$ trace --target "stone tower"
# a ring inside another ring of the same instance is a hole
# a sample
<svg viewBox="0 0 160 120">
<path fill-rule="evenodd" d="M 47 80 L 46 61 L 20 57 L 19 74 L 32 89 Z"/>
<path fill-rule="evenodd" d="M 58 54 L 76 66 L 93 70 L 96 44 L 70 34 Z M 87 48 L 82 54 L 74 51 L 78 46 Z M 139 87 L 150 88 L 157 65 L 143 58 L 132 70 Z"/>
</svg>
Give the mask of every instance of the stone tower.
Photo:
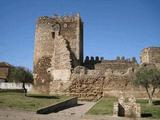
<svg viewBox="0 0 160 120">
<path fill-rule="evenodd" d="M 34 91 L 42 93 L 53 93 L 57 91 L 61 90 L 66 87 L 70 80 L 71 70 L 75 67 L 82 64 L 83 62 L 83 24 L 79 15 L 78 13 L 77 15 L 67 16 L 56 16 L 50 17 L 44 16 L 39 18 L 36 26 L 35 39 L 34 61 Z"/>
<path fill-rule="evenodd" d="M 141 59 L 141 63 L 151 63 L 160 64 L 160 47 L 147 47 L 149 48 L 144 48 L 141 52 L 141 56 L 140 57 Z"/>
</svg>

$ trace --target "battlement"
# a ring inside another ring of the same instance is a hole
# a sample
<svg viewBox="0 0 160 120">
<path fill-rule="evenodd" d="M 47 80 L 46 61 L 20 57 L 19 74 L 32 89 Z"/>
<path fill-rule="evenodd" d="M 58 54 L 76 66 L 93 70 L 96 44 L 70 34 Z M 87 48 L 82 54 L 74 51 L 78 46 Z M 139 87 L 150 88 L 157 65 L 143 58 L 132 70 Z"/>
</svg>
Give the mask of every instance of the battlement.
<svg viewBox="0 0 160 120">
<path fill-rule="evenodd" d="M 92 57 L 87 56 L 86 57 L 83 64 L 84 64 L 85 67 L 89 69 L 94 69 L 94 65 L 103 61 L 105 59 L 103 57 L 95 56 L 97 57 L 90 56 Z"/>
<path fill-rule="evenodd" d="M 112 63 L 116 62 L 120 62 L 123 63 L 121 62 L 126 63 L 137 63 L 137 61 L 135 57 L 129 58 L 125 58 L 123 55 L 122 57 L 118 56 L 117 57 L 115 60 L 103 60 L 101 61 L 105 63 L 106 62 L 111 62 Z"/>
<path fill-rule="evenodd" d="M 148 47 L 141 50 L 141 52 L 150 50 L 154 51 L 152 50 L 160 50 L 160 47 L 150 46 L 152 47 Z"/>
<path fill-rule="evenodd" d="M 133 67 L 134 65 L 138 65 L 137 61 L 135 57 L 129 58 L 125 58 L 123 55 L 122 57 L 116 56 L 118 57 L 114 60 L 105 60 L 104 57 L 100 57 L 96 56 L 97 57 L 90 56 L 92 57 L 86 56 L 84 63 L 84 66 L 89 69 L 95 69 L 99 70 L 106 69 L 110 69 L 108 68 L 116 70 L 117 69 L 121 69 L 125 68 L 128 69 L 129 67 Z"/>
<path fill-rule="evenodd" d="M 46 24 L 44 23 L 48 24 L 52 24 L 56 22 L 64 22 L 62 23 L 67 22 L 77 22 L 77 20 L 80 21 L 82 21 L 80 17 L 79 13 L 71 15 L 58 16 L 60 15 L 49 16 L 51 17 L 47 16 L 42 16 L 38 18 L 38 20 L 37 24 L 43 24 L 41 23 Z"/>
</svg>

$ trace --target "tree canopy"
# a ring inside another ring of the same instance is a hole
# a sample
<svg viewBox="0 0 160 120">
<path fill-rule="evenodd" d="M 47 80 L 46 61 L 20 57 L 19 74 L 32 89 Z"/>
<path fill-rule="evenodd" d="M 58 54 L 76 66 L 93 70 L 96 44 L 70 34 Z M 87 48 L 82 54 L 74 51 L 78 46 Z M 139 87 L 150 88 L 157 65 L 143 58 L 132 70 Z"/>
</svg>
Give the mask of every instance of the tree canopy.
<svg viewBox="0 0 160 120">
<path fill-rule="evenodd" d="M 152 104 L 152 98 L 154 94 L 156 89 L 160 87 L 160 72 L 157 68 L 152 66 L 153 67 L 149 66 L 143 66 L 139 68 L 135 74 L 134 83 L 135 85 L 144 87 L 148 95 L 149 99 L 149 104 Z"/>
<path fill-rule="evenodd" d="M 28 69 L 24 67 L 20 66 L 16 67 L 15 66 L 11 66 L 10 69 L 9 75 L 8 78 L 8 82 L 19 82 L 32 83 L 33 81 L 33 77 L 32 72 Z"/>
</svg>

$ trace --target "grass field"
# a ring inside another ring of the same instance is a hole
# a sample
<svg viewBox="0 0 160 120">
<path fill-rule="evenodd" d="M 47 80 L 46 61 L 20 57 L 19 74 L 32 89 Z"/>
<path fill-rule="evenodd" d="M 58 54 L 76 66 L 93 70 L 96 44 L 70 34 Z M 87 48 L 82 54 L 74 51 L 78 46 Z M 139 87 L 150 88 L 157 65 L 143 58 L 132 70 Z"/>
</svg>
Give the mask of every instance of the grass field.
<svg viewBox="0 0 160 120">
<path fill-rule="evenodd" d="M 113 111 L 113 103 L 117 101 L 117 98 L 112 97 L 108 98 L 104 98 L 106 97 L 103 98 L 94 105 L 86 114 L 93 115 L 112 115 Z M 137 99 L 137 103 L 140 103 L 141 107 L 141 112 L 143 116 L 146 116 L 154 118 L 160 118 L 160 101 L 154 101 L 154 104 L 152 106 L 148 105 L 148 100 L 139 99 L 138 101 Z"/>
<path fill-rule="evenodd" d="M 37 95 L 29 95 L 28 97 L 24 96 L 24 94 L 23 93 L 13 92 L 0 92 L 0 105 L 1 109 L 3 107 L 5 108 L 6 107 L 18 109 L 22 109 L 31 111 L 35 111 L 40 108 L 43 107 L 53 104 L 58 102 L 63 101 L 69 98 L 70 97 L 62 96 L 53 96 Z"/>
<path fill-rule="evenodd" d="M 117 99 L 118 98 L 111 97 L 109 98 L 103 98 L 94 105 L 86 114 L 97 115 L 112 115 L 113 111 L 112 113 L 113 108 L 113 104 Z"/>
<path fill-rule="evenodd" d="M 145 114 L 143 115 L 147 114 L 145 115 L 150 114 L 151 114 L 153 118 L 160 118 L 160 101 L 157 100 L 152 103 L 154 104 L 150 106 L 148 103 L 148 100 L 139 99 L 138 101 L 137 99 L 137 103 L 140 103 L 141 107 L 141 111 L 142 115 Z"/>
</svg>

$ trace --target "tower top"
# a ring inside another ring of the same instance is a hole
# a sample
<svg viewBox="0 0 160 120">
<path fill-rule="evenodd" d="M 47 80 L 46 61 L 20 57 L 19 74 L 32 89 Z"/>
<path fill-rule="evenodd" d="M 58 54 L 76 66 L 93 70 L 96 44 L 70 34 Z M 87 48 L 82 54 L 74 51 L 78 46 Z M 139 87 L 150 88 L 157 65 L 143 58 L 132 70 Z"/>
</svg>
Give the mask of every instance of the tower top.
<svg viewBox="0 0 160 120">
<path fill-rule="evenodd" d="M 55 21 L 53 22 L 74 22 L 80 20 L 82 23 L 81 17 L 80 19 L 80 15 L 78 12 L 77 14 L 67 15 L 60 16 L 56 14 L 55 14 L 52 16 L 43 16 L 39 17 L 38 22 L 39 23 L 43 23 Z"/>
</svg>

